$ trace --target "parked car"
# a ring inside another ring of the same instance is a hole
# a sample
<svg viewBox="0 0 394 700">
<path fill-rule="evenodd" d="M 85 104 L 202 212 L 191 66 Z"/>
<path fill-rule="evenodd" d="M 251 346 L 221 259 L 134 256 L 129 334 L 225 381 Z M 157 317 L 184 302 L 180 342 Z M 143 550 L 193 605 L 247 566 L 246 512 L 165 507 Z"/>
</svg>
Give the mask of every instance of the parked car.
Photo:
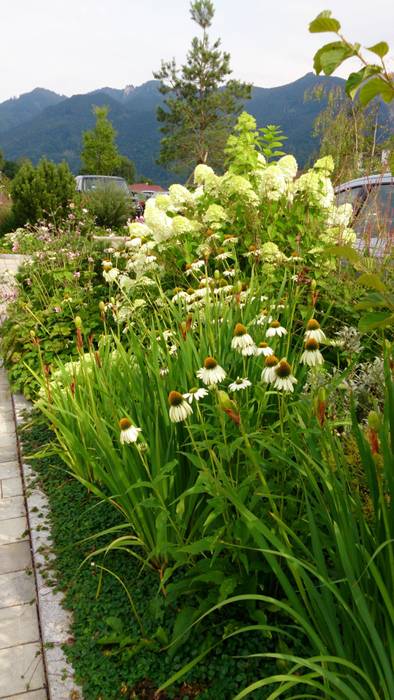
<svg viewBox="0 0 394 700">
<path fill-rule="evenodd" d="M 87 194 L 101 190 L 114 189 L 123 192 L 125 196 L 129 197 L 132 201 L 135 210 L 135 214 L 138 216 L 142 215 L 143 211 L 139 201 L 138 196 L 131 192 L 124 178 L 115 176 L 93 175 L 79 175 L 75 177 L 76 183 L 76 188 L 78 192 Z"/>
<path fill-rule="evenodd" d="M 377 174 L 358 178 L 342 184 L 335 188 L 336 204 L 341 205 L 348 202 L 353 205 L 354 217 L 352 225 L 357 234 L 357 249 L 362 250 L 367 250 L 375 255 L 382 256 L 391 252 L 394 238 L 394 176 L 390 174 Z"/>
</svg>

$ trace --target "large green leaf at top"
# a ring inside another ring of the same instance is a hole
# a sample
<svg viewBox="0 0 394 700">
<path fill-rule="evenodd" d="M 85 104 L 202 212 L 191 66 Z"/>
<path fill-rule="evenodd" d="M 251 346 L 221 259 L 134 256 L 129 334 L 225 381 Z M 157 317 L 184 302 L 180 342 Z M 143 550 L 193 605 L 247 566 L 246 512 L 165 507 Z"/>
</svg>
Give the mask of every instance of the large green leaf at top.
<svg viewBox="0 0 394 700">
<path fill-rule="evenodd" d="M 339 21 L 331 16 L 331 10 L 325 10 L 320 13 L 309 25 L 309 30 L 311 33 L 332 32 L 337 32 L 340 30 L 341 26 Z"/>
</svg>

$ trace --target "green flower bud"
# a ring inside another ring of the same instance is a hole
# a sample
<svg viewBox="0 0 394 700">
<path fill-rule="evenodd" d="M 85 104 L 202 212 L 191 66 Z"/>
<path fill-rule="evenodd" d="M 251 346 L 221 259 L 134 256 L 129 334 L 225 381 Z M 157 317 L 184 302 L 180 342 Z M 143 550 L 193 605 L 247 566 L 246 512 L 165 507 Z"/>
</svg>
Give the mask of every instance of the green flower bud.
<svg viewBox="0 0 394 700">
<path fill-rule="evenodd" d="M 373 430 L 378 431 L 380 427 L 381 422 L 380 415 L 375 411 L 370 411 L 367 419 L 368 427 Z"/>
</svg>

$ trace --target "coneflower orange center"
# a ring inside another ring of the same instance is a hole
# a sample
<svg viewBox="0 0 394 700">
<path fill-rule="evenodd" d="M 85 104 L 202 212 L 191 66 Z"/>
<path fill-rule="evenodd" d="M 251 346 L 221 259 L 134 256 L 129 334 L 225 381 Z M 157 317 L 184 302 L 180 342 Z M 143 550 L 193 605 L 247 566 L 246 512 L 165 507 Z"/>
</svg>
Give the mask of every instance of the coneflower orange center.
<svg viewBox="0 0 394 700">
<path fill-rule="evenodd" d="M 265 366 L 268 367 L 272 367 L 278 364 L 279 360 L 278 359 L 275 355 L 270 355 L 266 357 L 265 362 Z"/>
<path fill-rule="evenodd" d="M 310 319 L 307 324 L 307 330 L 316 330 L 320 328 L 320 325 L 318 321 L 314 319 Z"/>
<path fill-rule="evenodd" d="M 204 360 L 204 365 L 205 369 L 211 370 L 216 368 L 215 367 L 217 366 L 217 362 L 216 361 L 213 357 L 209 356 Z"/>
<path fill-rule="evenodd" d="M 308 351 L 314 351 L 318 350 L 319 346 L 319 345 L 318 341 L 313 338 L 309 338 L 305 343 L 305 349 Z"/>
<path fill-rule="evenodd" d="M 291 375 L 291 367 L 287 361 L 285 360 L 281 360 L 278 365 L 275 371 L 278 377 L 285 378 Z"/>
<path fill-rule="evenodd" d="M 119 420 L 119 426 L 122 431 L 126 430 L 132 426 L 132 424 L 130 420 L 128 418 L 124 417 Z"/>
<path fill-rule="evenodd" d="M 241 336 L 246 334 L 247 333 L 247 329 L 246 328 L 243 324 L 237 323 L 234 329 L 234 336 Z"/>
<path fill-rule="evenodd" d="M 180 393 L 176 391 L 171 391 L 168 396 L 168 402 L 170 406 L 177 406 L 181 404 L 184 400 L 184 398 L 181 393 Z"/>
</svg>

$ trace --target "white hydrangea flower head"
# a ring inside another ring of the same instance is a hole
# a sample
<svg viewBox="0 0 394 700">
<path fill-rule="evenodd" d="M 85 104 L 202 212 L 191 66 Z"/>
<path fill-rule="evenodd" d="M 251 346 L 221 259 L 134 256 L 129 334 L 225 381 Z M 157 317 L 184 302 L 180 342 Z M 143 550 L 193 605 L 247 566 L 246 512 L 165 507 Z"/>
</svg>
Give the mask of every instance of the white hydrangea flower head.
<svg viewBox="0 0 394 700">
<path fill-rule="evenodd" d="M 281 168 L 276 163 L 267 166 L 259 175 L 259 189 L 261 195 L 271 201 L 278 201 L 286 193 L 287 187 L 286 178 Z"/>
<path fill-rule="evenodd" d="M 353 207 L 351 203 L 346 203 L 339 206 L 333 206 L 328 213 L 326 221 L 328 227 L 334 227 L 347 228 L 349 225 L 353 217 Z"/>
<path fill-rule="evenodd" d="M 204 222 L 213 228 L 220 228 L 222 224 L 228 221 L 228 215 L 225 209 L 221 205 L 215 204 L 211 204 L 208 208 L 204 215 L 203 220 Z"/>
<path fill-rule="evenodd" d="M 156 207 L 162 211 L 166 212 L 169 210 L 173 210 L 172 201 L 169 195 L 165 194 L 158 194 L 157 196 L 148 200 L 149 201 L 153 200 L 155 203 Z"/>
<path fill-rule="evenodd" d="M 261 246 L 260 251 L 260 255 L 262 259 L 268 262 L 273 262 L 283 260 L 285 256 L 284 255 L 276 244 L 272 242 L 266 242 Z"/>
<path fill-rule="evenodd" d="M 194 199 L 193 194 L 187 188 L 182 185 L 178 184 L 174 184 L 169 187 L 169 198 L 173 206 L 177 208 L 181 208 L 187 206 L 194 206 Z"/>
<path fill-rule="evenodd" d="M 151 233 L 149 228 L 145 223 L 137 222 L 129 222 L 128 225 L 128 230 L 130 238 L 143 238 L 150 237 Z"/>
<path fill-rule="evenodd" d="M 198 185 L 204 185 L 206 179 L 210 176 L 215 175 L 213 169 L 205 164 L 198 164 L 194 171 L 194 183 Z"/>
<path fill-rule="evenodd" d="M 296 181 L 296 192 L 306 195 L 311 198 L 312 202 L 324 209 L 331 209 L 335 199 L 333 186 L 330 179 L 322 173 L 311 168 Z"/>
<path fill-rule="evenodd" d="M 192 193 L 193 201 L 196 202 L 204 195 L 204 187 L 201 185 L 199 185 Z"/>
<path fill-rule="evenodd" d="M 173 219 L 167 216 L 165 212 L 161 210 L 157 207 L 156 198 L 151 198 L 146 202 L 144 216 L 145 222 L 151 231 L 154 239 L 158 242 L 162 242 L 172 237 L 173 235 L 173 230 L 172 225 Z"/>
<path fill-rule="evenodd" d="M 240 175 L 236 175 L 228 171 L 221 179 L 220 190 L 221 194 L 227 197 L 231 197 L 238 196 L 239 198 L 247 201 L 250 206 L 259 206 L 259 199 L 248 179 Z"/>
<path fill-rule="evenodd" d="M 291 155 L 286 155 L 277 160 L 277 165 L 283 173 L 286 179 L 290 181 L 296 177 L 298 169 L 298 165 L 296 159 Z"/>
<path fill-rule="evenodd" d="M 316 161 L 313 167 L 314 170 L 322 172 L 325 176 L 330 176 L 334 170 L 335 166 L 333 158 L 330 154 L 321 158 Z"/>
<path fill-rule="evenodd" d="M 179 215 L 172 218 L 172 229 L 175 236 L 180 236 L 195 232 L 199 229 L 200 225 L 195 220 L 190 220 L 186 217 Z"/>
</svg>

